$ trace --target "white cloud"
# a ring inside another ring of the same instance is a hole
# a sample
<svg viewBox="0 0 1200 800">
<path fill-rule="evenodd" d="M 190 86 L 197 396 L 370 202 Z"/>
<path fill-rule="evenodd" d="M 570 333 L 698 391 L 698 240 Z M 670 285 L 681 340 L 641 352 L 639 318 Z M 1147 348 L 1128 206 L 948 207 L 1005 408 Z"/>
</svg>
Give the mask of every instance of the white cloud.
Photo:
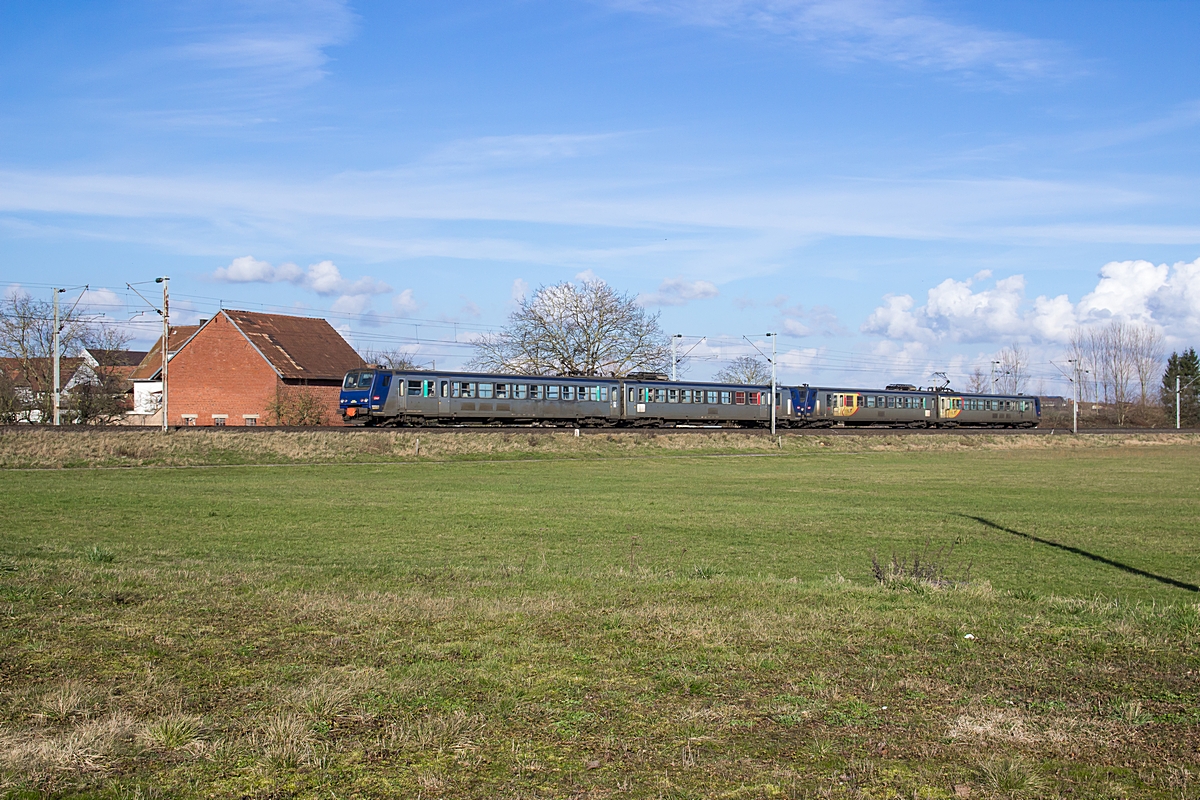
<svg viewBox="0 0 1200 800">
<path fill-rule="evenodd" d="M 250 256 L 235 258 L 228 266 L 214 270 L 213 278 L 222 282 L 243 283 L 254 282 L 269 283 L 288 282 L 311 290 L 322 295 L 373 295 L 390 293 L 393 289 L 385 283 L 369 276 L 351 282 L 342 276 L 338 267 L 329 259 L 310 265 L 306 271 L 291 263 L 285 263 L 276 267 L 265 261 L 258 260 Z"/>
<path fill-rule="evenodd" d="M 777 355 L 778 365 L 780 369 L 799 371 L 811 368 L 820 355 L 820 350 L 816 348 L 794 348 Z"/>
<path fill-rule="evenodd" d="M 421 305 L 415 298 L 412 289 L 405 289 L 395 296 L 392 300 L 392 307 L 394 312 L 400 316 L 408 316 L 418 311 Z"/>
<path fill-rule="evenodd" d="M 330 310 L 335 313 L 357 316 L 361 316 L 371 311 L 372 299 L 370 295 L 360 294 L 355 295 L 343 295 L 337 298 L 331 305 Z"/>
<path fill-rule="evenodd" d="M 329 61 L 324 48 L 346 42 L 355 28 L 355 17 L 344 0 L 301 0 L 288 4 L 266 3 L 242 4 L 219 25 L 205 25 L 203 20 L 188 30 L 194 39 L 167 50 L 175 58 L 198 63 L 213 70 L 253 73 L 258 92 L 269 82 L 302 85 L 321 79 L 325 73 L 323 67 Z M 234 89 L 250 90 L 243 86 Z"/>
<path fill-rule="evenodd" d="M 900 341 L 926 343 L 942 340 L 965 342 L 1029 341 L 1039 343 L 1066 342 L 1076 327 L 1118 320 L 1148 324 L 1164 330 L 1169 341 L 1200 333 L 1200 258 L 1192 262 L 1156 265 L 1147 261 L 1110 262 L 1102 267 L 1095 288 L 1074 305 L 1067 295 L 1037 297 L 1030 304 L 1025 297 L 1025 278 L 1019 274 L 995 281 L 993 287 L 976 290 L 976 284 L 991 277 L 986 271 L 964 281 L 947 279 L 928 291 L 925 305 L 918 306 L 910 295 L 886 295 L 861 328 L 862 332 Z"/>
<path fill-rule="evenodd" d="M 604 281 L 596 275 L 592 269 L 587 269 L 581 272 L 580 272 L 575 275 L 575 280 L 585 283 L 604 283 Z"/>
<path fill-rule="evenodd" d="M 939 18 L 923 2 L 887 0 L 610 0 L 611 5 L 624 9 L 668 16 L 690 25 L 761 32 L 814 46 L 841 61 L 875 60 L 910 67 L 944 71 L 974 78 L 1016 80 L 1063 74 L 1065 70 L 1060 46 L 1012 34 L 992 31 Z"/>
<path fill-rule="evenodd" d="M 252 256 L 237 257 L 226 267 L 218 268 L 212 276 L 219 281 L 236 283 L 253 282 L 273 283 L 278 282 L 298 282 L 305 273 L 293 263 L 285 263 L 276 268 L 266 261 L 257 260 Z"/>
<path fill-rule="evenodd" d="M 703 280 L 687 281 L 680 278 L 663 280 L 656 292 L 649 294 L 642 294 L 636 299 L 641 306 L 682 306 L 693 300 L 706 299 L 716 297 L 719 293 L 717 287 L 711 282 Z"/>
<path fill-rule="evenodd" d="M 520 278 L 518 278 L 513 281 L 511 293 L 511 298 L 513 303 L 520 303 L 524 301 L 528 295 L 530 289 L 528 282 Z"/>
<path fill-rule="evenodd" d="M 603 144 L 624 135 L 620 133 L 602 133 L 598 134 L 541 134 L 486 137 L 452 142 L 431 154 L 426 160 L 430 163 L 444 163 L 468 166 L 521 163 L 572 158 L 595 151 Z"/>
</svg>

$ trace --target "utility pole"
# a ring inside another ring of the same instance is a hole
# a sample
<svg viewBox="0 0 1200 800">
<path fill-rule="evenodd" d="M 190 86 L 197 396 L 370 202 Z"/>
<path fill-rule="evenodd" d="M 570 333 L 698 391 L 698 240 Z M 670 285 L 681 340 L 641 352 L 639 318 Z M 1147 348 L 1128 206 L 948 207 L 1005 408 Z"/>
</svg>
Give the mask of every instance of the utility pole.
<svg viewBox="0 0 1200 800">
<path fill-rule="evenodd" d="M 676 334 L 671 337 L 671 381 L 677 381 L 677 366 L 678 360 L 676 356 L 676 348 L 677 340 L 683 338 L 683 334 Z"/>
<path fill-rule="evenodd" d="M 163 290 L 163 304 L 161 313 L 163 323 L 162 346 L 162 429 L 165 434 L 169 430 L 168 419 L 168 374 L 169 352 L 169 295 L 168 291 L 169 277 L 163 276 L 156 279 L 156 283 L 162 284 Z"/>
<path fill-rule="evenodd" d="M 1176 430 L 1180 429 L 1181 425 L 1181 416 L 1180 412 L 1181 400 L 1181 389 L 1189 388 L 1198 379 L 1194 378 L 1187 383 L 1181 386 L 1181 379 L 1179 375 L 1176 375 L 1175 399 L 1176 411 Z"/>
<path fill-rule="evenodd" d="M 52 288 L 53 304 L 53 394 L 53 426 L 61 426 L 61 392 L 60 351 L 59 294 L 64 293 L 66 289 Z"/>
<path fill-rule="evenodd" d="M 772 351 L 771 364 L 772 368 L 771 389 L 770 401 L 771 421 L 771 435 L 776 435 L 776 387 L 777 377 L 776 364 L 777 360 L 776 355 L 776 333 L 768 333 L 765 335 L 772 339 Z"/>
<path fill-rule="evenodd" d="M 991 390 L 992 394 L 996 394 L 996 368 L 1002 363 L 999 361 L 991 361 Z"/>
<path fill-rule="evenodd" d="M 1075 358 L 1068 361 L 1072 364 L 1073 371 L 1072 376 L 1073 395 L 1072 399 L 1073 419 L 1073 433 L 1078 434 L 1078 399 L 1079 395 L 1078 384 L 1078 362 Z"/>
</svg>

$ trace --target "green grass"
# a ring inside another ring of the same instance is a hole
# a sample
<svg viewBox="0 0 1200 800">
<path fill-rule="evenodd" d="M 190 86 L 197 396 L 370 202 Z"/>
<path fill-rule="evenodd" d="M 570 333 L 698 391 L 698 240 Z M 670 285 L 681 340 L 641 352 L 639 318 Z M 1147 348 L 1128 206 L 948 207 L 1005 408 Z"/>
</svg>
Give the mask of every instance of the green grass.
<svg viewBox="0 0 1200 800">
<path fill-rule="evenodd" d="M 1200 596 L 1183 586 L 1200 583 L 1200 446 L 1186 441 L 1158 447 L 1098 443 L 915 450 L 800 446 L 777 455 L 666 456 L 655 450 L 514 461 L 449 460 L 375 465 L 0 473 L 0 646 L 0 786 L 16 796 L 58 796 L 753 797 L 955 797 L 956 786 L 974 796 L 1193 797 L 1200 740 Z M 916 580 L 874 581 L 871 561 L 940 553 L 948 574 L 970 580 L 947 588 Z"/>
</svg>

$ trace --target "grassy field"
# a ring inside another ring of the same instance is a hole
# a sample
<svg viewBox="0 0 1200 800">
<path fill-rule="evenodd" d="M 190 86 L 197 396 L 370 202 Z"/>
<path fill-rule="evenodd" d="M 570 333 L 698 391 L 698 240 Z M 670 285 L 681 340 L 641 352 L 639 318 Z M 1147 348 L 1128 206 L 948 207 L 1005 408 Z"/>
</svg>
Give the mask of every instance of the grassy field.
<svg viewBox="0 0 1200 800">
<path fill-rule="evenodd" d="M 635 445 L 599 437 L 593 443 L 502 441 L 418 457 L 402 444 L 365 456 L 398 463 L 156 469 L 4 471 L 0 496 L 0 787 L 13 796 L 168 797 L 1087 797 L 1196 798 L 1200 741 L 1200 444 L 1190 439 L 1017 440 L 737 443 Z M 0 441 L 0 464 L 114 463 L 109 456 L 23 451 L 10 439 Z M 170 462 L 153 449 L 118 458 Z M 235 461 L 268 460 L 260 449 Z"/>
</svg>

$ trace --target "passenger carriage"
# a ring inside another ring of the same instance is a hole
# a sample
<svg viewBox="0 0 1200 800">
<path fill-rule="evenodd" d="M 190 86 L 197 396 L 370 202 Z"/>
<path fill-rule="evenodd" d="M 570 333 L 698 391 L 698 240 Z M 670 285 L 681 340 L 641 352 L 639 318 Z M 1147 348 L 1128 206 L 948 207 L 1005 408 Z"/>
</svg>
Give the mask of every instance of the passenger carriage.
<svg viewBox="0 0 1200 800">
<path fill-rule="evenodd" d="M 1005 395 L 956 393 L 938 389 L 918 390 L 915 386 L 894 384 L 882 390 L 823 387 L 796 387 L 792 389 L 800 425 L 822 427 L 840 426 L 857 427 L 873 426 L 922 428 L 927 427 L 1035 427 L 1040 419 L 1040 405 L 1036 397 Z"/>
<path fill-rule="evenodd" d="M 455 372 L 411 372 L 369 368 L 346 373 L 340 403 L 346 424 L 419 426 L 426 425 L 498 424 L 564 425 L 595 427 L 623 425 L 646 426 L 714 426 L 737 427 L 767 426 L 770 422 L 770 387 L 704 382 L 670 382 L 650 375 L 631 379 L 592 377 L 543 377 Z M 786 426 L 791 397 L 786 398 L 776 422 Z"/>
</svg>

